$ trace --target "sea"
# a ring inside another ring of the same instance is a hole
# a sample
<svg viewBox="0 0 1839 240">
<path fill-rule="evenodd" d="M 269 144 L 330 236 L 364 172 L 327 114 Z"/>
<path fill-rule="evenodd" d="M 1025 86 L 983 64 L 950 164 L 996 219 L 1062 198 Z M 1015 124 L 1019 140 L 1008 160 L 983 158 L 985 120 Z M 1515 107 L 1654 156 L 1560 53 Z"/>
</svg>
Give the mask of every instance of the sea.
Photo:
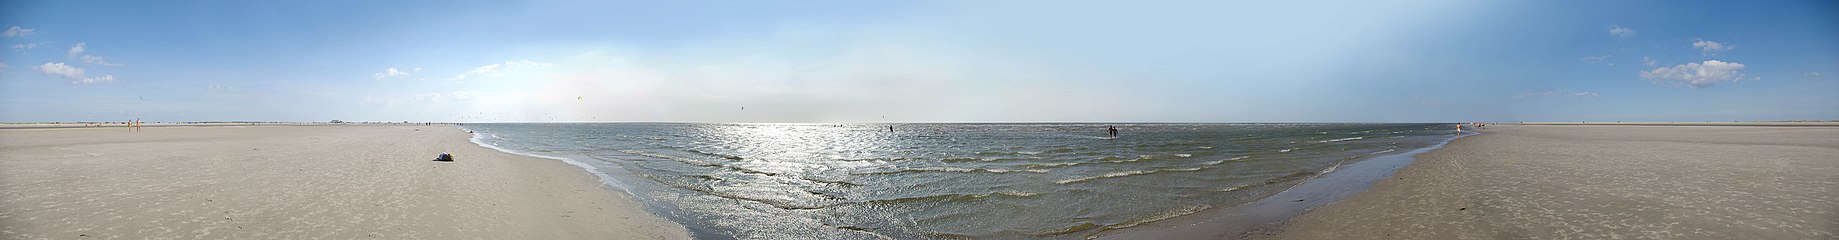
<svg viewBox="0 0 1839 240">
<path fill-rule="evenodd" d="M 1142 224 L 1229 208 L 1266 198 L 1354 161 L 1431 147 L 1455 137 L 1449 124 L 1355 123 L 1145 123 L 1123 124 L 1071 123 L 754 124 L 698 123 L 468 123 L 461 127 L 474 132 L 474 143 L 509 152 L 565 161 L 601 177 L 610 190 L 627 192 L 645 202 L 650 211 L 686 226 L 697 239 L 1082 239 L 1104 231 L 1127 231 Z M 1116 138 L 1107 133 L 1110 126 L 1120 130 Z"/>
</svg>

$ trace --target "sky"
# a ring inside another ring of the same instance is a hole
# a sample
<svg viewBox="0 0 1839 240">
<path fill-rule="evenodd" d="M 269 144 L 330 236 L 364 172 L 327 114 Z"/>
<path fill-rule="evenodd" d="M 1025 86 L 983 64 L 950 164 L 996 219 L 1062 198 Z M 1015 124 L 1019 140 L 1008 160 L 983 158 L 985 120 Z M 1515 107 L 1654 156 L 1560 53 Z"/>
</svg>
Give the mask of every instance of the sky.
<svg viewBox="0 0 1839 240">
<path fill-rule="evenodd" d="M 0 121 L 316 121 L 555 122 L 1455 122 L 1482 121 L 1726 121 L 1839 119 L 1839 1 L 1138 1 L 0 1 L 0 94 Z"/>
</svg>

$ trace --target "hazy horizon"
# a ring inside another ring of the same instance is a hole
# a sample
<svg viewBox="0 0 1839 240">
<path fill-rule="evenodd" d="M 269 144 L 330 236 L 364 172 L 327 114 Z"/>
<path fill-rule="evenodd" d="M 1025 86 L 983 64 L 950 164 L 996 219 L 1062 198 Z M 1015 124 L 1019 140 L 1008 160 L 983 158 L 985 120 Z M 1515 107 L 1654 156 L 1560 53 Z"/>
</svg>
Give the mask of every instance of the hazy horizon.
<svg viewBox="0 0 1839 240">
<path fill-rule="evenodd" d="M 1481 2 L 1442 0 L 1398 2 L 1325 1 L 1232 3 L 1167 1 L 1119 3 L 1030 1 L 1022 2 L 605 2 L 583 1 L 478 2 L 115 2 L 9 1 L 1 8 L 0 67 L 0 122 L 148 121 L 633 122 L 785 123 L 1191 122 L 1212 123 L 1291 122 L 1643 121 L 1665 122 L 1839 120 L 1839 7 L 1839 1 L 1726 2 L 1594 1 Z"/>
</svg>

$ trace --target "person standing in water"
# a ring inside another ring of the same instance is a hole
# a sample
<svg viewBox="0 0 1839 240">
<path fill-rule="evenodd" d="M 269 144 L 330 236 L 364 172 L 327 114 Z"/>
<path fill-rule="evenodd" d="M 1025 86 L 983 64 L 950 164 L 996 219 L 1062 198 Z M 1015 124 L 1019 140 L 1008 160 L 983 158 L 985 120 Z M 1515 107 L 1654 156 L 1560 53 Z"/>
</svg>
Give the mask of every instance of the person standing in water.
<svg viewBox="0 0 1839 240">
<path fill-rule="evenodd" d="M 894 128 L 891 124 L 889 127 L 888 125 L 888 128 L 890 132 L 894 132 Z"/>
<path fill-rule="evenodd" d="M 1119 134 L 1119 130 L 1113 126 L 1108 125 L 1107 128 L 1108 128 L 1108 132 L 1111 138 L 1117 138 Z"/>
</svg>

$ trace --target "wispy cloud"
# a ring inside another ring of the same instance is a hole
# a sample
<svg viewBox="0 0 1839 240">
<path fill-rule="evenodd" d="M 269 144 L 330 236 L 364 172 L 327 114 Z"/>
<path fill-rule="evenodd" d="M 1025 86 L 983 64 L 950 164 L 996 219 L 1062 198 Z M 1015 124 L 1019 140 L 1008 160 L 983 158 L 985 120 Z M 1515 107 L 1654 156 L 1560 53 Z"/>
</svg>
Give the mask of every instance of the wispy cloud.
<svg viewBox="0 0 1839 240">
<path fill-rule="evenodd" d="M 1541 91 L 1523 91 L 1515 94 L 1509 97 L 1511 99 L 1539 98 L 1544 97 L 1553 97 L 1562 99 L 1581 98 L 1593 98 L 1600 97 L 1600 94 L 1592 92 L 1584 91 L 1560 90 L 1545 90 Z"/>
<path fill-rule="evenodd" d="M 1594 64 L 1602 62 L 1606 60 L 1612 56 L 1609 55 L 1601 55 L 1603 56 L 1585 57 L 1581 58 L 1582 61 L 1586 63 Z"/>
<path fill-rule="evenodd" d="M 35 29 L 29 28 L 25 28 L 18 26 L 13 26 L 8 29 L 2 34 L 4 37 L 15 38 L 21 38 L 35 34 Z"/>
<path fill-rule="evenodd" d="M 1811 77 L 1818 77 L 1822 76 L 1822 73 L 1818 72 L 1811 72 L 1804 74 L 1804 76 Z"/>
<path fill-rule="evenodd" d="M 30 43 L 13 44 L 10 48 L 23 50 L 26 49 L 33 49 L 43 45 L 51 43 L 48 41 L 46 42 Z"/>
<path fill-rule="evenodd" d="M 403 76 L 410 76 L 411 74 L 410 72 L 402 71 L 392 67 L 390 67 L 380 72 L 373 74 L 374 78 L 377 80 L 382 80 L 386 78 L 392 77 Z M 419 68 L 416 69 L 419 70 Z"/>
<path fill-rule="evenodd" d="M 105 75 L 101 77 L 88 77 L 83 69 L 62 63 L 53 63 L 49 62 L 36 67 L 39 71 L 46 75 L 60 77 L 70 81 L 73 84 L 94 84 L 111 83 L 115 80 L 112 75 Z"/>
<path fill-rule="evenodd" d="M 74 57 L 83 54 L 86 50 L 86 42 L 79 42 L 67 51 L 67 56 Z"/>
<path fill-rule="evenodd" d="M 456 81 L 461 80 L 465 80 L 469 78 L 475 78 L 479 76 L 487 76 L 494 75 L 498 72 L 515 70 L 520 69 L 539 69 L 552 67 L 555 65 L 548 63 L 536 62 L 528 60 L 521 60 L 517 61 L 507 61 L 503 63 L 495 63 L 477 67 L 469 71 L 448 79 Z"/>
<path fill-rule="evenodd" d="M 1724 82 L 1732 82 L 1741 80 L 1746 76 L 1738 71 L 1746 67 L 1743 63 L 1727 62 L 1716 60 L 1707 60 L 1701 63 L 1690 63 L 1668 67 L 1661 67 L 1639 73 L 1640 77 L 1647 79 L 1658 85 L 1678 85 L 1683 84 L 1695 88 L 1709 87 Z M 1754 81 L 1760 78 L 1753 78 Z"/>
<path fill-rule="evenodd" d="M 478 98 L 480 94 L 478 92 L 461 90 L 448 93 L 425 93 L 413 95 L 410 102 L 422 103 L 444 101 L 469 101 Z"/>
<path fill-rule="evenodd" d="M 1607 32 L 1612 36 L 1623 38 L 1628 38 L 1632 37 L 1636 35 L 1636 31 L 1632 29 L 1618 26 L 1611 26 Z"/>
<path fill-rule="evenodd" d="M 124 64 L 115 63 L 107 62 L 105 58 L 100 56 L 88 55 L 84 55 L 79 58 L 85 63 L 101 65 L 108 66 L 124 66 Z"/>
<path fill-rule="evenodd" d="M 1735 46 L 1719 42 L 1700 39 L 1695 39 L 1692 44 L 1693 47 L 1701 50 L 1705 54 L 1714 54 L 1718 52 L 1722 52 L 1731 50 L 1735 48 Z"/>
<path fill-rule="evenodd" d="M 1654 59 L 1650 57 L 1644 56 L 1643 58 L 1643 62 L 1646 66 L 1650 67 L 1654 67 L 1658 66 L 1657 60 Z"/>
</svg>

